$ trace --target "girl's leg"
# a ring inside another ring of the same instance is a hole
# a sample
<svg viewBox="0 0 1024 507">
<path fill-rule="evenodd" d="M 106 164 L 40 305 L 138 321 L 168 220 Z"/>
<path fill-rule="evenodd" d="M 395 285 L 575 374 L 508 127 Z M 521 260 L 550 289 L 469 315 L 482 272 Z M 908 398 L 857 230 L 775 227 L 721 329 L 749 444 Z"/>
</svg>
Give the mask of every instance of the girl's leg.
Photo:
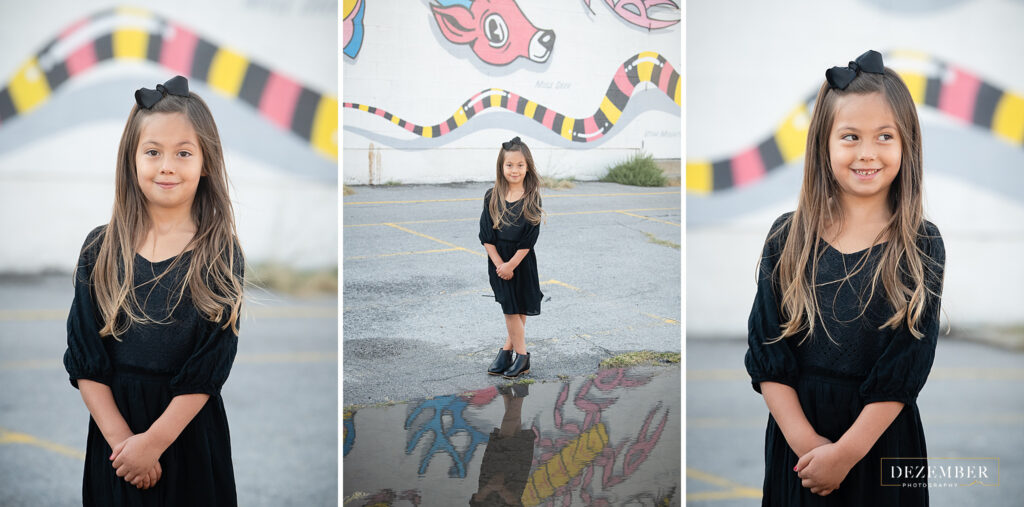
<svg viewBox="0 0 1024 507">
<path fill-rule="evenodd" d="M 505 315 L 506 326 L 508 330 L 509 338 L 507 344 L 511 344 L 513 350 L 518 354 L 526 354 L 524 327 L 525 315 Z"/>
</svg>

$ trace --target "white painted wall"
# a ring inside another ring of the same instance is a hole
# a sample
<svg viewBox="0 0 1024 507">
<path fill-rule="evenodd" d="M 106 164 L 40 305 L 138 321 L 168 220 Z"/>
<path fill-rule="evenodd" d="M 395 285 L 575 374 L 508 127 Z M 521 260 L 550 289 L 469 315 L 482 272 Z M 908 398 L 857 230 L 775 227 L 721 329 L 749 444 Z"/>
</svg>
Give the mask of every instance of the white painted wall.
<svg viewBox="0 0 1024 507">
<path fill-rule="evenodd" d="M 556 42 L 548 62 L 540 64 L 518 60 L 505 67 L 492 67 L 478 60 L 468 46 L 456 46 L 440 36 L 429 7 L 430 0 L 413 1 L 377 0 L 366 7 L 364 44 L 356 60 L 343 57 L 343 100 L 379 107 L 417 124 L 430 125 L 446 120 L 466 100 L 485 88 L 504 88 L 571 117 L 588 117 L 596 111 L 618 67 L 635 53 L 653 50 L 665 56 L 681 75 L 685 66 L 681 49 L 683 22 L 665 29 L 648 32 L 623 22 L 602 1 L 592 1 L 593 15 L 582 0 L 552 2 L 541 0 L 518 0 L 518 4 L 536 28 L 555 30 Z M 348 184 L 369 183 L 369 144 L 380 151 L 381 167 L 379 182 L 428 183 L 493 180 L 499 144 L 519 134 L 530 147 L 541 174 L 584 179 L 601 178 L 608 167 L 641 149 L 657 158 L 681 158 L 681 113 L 673 101 L 656 89 L 645 92 L 636 91 L 623 117 L 635 115 L 629 123 L 620 121 L 601 142 L 591 146 L 575 143 L 570 147 L 553 133 L 527 129 L 532 122 L 507 112 L 485 110 L 450 135 L 416 144 L 419 149 L 397 149 L 418 137 L 366 112 L 343 109 L 343 181 Z M 392 138 L 391 142 L 374 141 L 366 133 Z"/>
<path fill-rule="evenodd" d="M 689 48 L 688 67 L 687 159 L 713 159 L 731 155 L 770 134 L 792 108 L 819 86 L 827 67 L 844 64 L 869 48 L 880 50 L 905 49 L 922 51 L 968 69 L 992 84 L 1024 95 L 1024 67 L 1015 64 L 1024 53 L 1020 27 L 1024 21 L 1024 2 L 1005 0 L 925 2 L 864 1 L 829 3 L 801 0 L 783 3 L 732 0 L 720 2 L 689 2 L 687 8 Z M 948 253 L 943 309 L 954 330 L 983 325 L 1007 325 L 1024 323 L 1024 263 L 1019 262 L 1024 244 L 1024 150 L 997 139 L 977 127 L 960 125 L 930 108 L 921 108 L 925 160 L 926 216 L 940 227 Z M 798 163 L 777 171 L 746 190 L 703 196 L 687 195 L 687 336 L 743 336 L 755 289 L 754 271 L 767 231 L 777 215 L 795 208 L 802 164 Z M 716 219 L 728 209 L 745 206 L 743 214 Z M 1005 184 L 980 184 L 979 175 L 1003 180 Z"/>
<path fill-rule="evenodd" d="M 168 71 L 150 62 L 129 65 L 107 62 L 59 87 L 46 104 L 0 127 L 0 137 L 15 135 L 13 129 L 40 129 L 39 118 L 52 118 L 52 124 L 24 144 L 0 153 L 0 225 L 4 238 L 0 245 L 0 272 L 32 273 L 46 270 L 71 271 L 85 235 L 95 226 L 108 221 L 112 210 L 114 158 L 135 87 L 151 87 L 169 77 Z M 338 265 L 337 179 L 332 160 L 318 160 L 318 177 L 308 177 L 285 161 L 273 161 L 255 153 L 248 137 L 253 123 L 265 121 L 234 102 L 194 82 L 192 89 L 202 94 L 210 105 L 221 132 L 241 241 L 251 263 L 278 262 L 301 268 L 328 268 Z M 230 47 L 325 94 L 338 95 L 338 11 L 336 2 L 317 0 L 292 1 L 234 0 L 213 3 L 196 0 L 182 0 L 172 5 L 156 2 L 130 2 L 187 26 L 216 43 Z M 45 2 L 4 3 L 0 13 L 0 82 L 6 83 L 25 60 L 36 53 L 44 43 L 78 19 L 121 3 L 57 0 Z M 107 100 L 111 93 L 92 99 L 84 90 L 104 90 L 104 85 L 128 87 L 123 103 L 115 100 L 108 115 L 69 126 L 60 121 L 61 116 L 73 114 L 74 101 Z M 306 149 L 287 132 L 269 139 L 301 154 Z M 258 142 L 268 143 L 266 134 Z"/>
</svg>

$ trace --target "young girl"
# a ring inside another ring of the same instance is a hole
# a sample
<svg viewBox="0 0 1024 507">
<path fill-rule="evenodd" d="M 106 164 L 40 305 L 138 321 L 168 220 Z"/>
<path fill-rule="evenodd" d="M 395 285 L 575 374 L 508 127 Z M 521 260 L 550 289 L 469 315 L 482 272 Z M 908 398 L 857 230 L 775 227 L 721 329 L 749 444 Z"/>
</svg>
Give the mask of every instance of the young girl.
<svg viewBox="0 0 1024 507">
<path fill-rule="evenodd" d="M 236 498 L 227 421 L 220 391 L 235 357 L 243 281 L 243 256 L 238 244 L 219 135 L 207 104 L 189 89 L 185 77 L 178 76 L 152 90 L 139 89 L 119 145 L 116 171 L 114 208 L 110 222 L 93 230 L 85 241 L 76 269 L 74 298 L 68 319 L 68 347 L 63 359 L 72 385 L 78 388 L 90 414 L 83 487 L 84 506 L 162 505 L 236 505 Z"/>
<path fill-rule="evenodd" d="M 910 463 L 882 463 L 882 459 L 926 458 L 927 451 L 916 399 L 932 365 L 937 336 L 945 254 L 939 230 L 923 218 L 921 133 L 915 106 L 905 83 L 890 69 L 883 66 L 880 53 L 869 51 L 845 68 L 830 68 L 818 95 L 809 128 L 804 176 L 798 207 L 775 221 L 763 250 L 758 275 L 758 290 L 749 319 L 749 349 L 744 360 L 755 390 L 763 395 L 770 411 L 766 436 L 763 506 L 825 505 L 844 506 L 884 505 L 889 506 L 928 505 L 927 483 L 889 487 L 881 485 L 890 466 Z"/>
<path fill-rule="evenodd" d="M 512 378 L 530 372 L 530 355 L 526 350 L 524 328 L 527 316 L 539 315 L 543 295 L 540 290 L 534 246 L 538 237 L 542 211 L 539 180 L 530 150 L 519 136 L 503 144 L 498 155 L 494 188 L 486 191 L 480 222 L 479 239 L 487 251 L 489 279 L 497 302 L 501 304 L 508 333 L 505 343 L 488 369 L 489 374 Z"/>
</svg>

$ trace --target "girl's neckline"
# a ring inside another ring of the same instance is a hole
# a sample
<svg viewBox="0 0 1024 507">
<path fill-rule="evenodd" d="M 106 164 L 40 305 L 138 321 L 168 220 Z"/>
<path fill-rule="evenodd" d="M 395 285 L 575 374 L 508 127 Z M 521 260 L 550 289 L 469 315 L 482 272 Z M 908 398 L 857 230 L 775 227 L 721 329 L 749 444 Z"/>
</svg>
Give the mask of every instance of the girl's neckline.
<svg viewBox="0 0 1024 507">
<path fill-rule="evenodd" d="M 876 247 L 884 245 L 889 242 L 887 240 L 883 241 L 866 248 L 861 249 L 853 252 L 843 252 L 824 239 L 819 237 L 820 241 L 822 241 L 826 246 L 828 248 L 840 254 L 845 256 L 861 254 Z"/>
<path fill-rule="evenodd" d="M 195 249 L 190 248 L 183 251 L 176 255 L 173 255 L 164 259 L 159 260 L 155 261 L 149 259 L 145 257 L 139 252 L 135 252 L 136 257 L 144 261 L 149 264 L 154 265 L 158 265 L 172 260 L 180 256 L 190 253 Z"/>
</svg>

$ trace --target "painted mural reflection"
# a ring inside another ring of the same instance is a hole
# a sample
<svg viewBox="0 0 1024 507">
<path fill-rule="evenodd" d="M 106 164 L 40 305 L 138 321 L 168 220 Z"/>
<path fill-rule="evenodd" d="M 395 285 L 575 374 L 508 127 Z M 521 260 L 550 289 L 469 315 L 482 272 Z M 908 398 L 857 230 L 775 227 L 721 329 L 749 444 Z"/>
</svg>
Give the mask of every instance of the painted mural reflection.
<svg viewBox="0 0 1024 507">
<path fill-rule="evenodd" d="M 538 384 L 507 384 L 395 406 L 366 408 L 344 414 L 344 505 L 499 505 L 546 506 L 591 505 L 679 505 L 679 368 L 638 371 L 619 369 L 602 370 L 589 377 L 566 382 Z"/>
</svg>

